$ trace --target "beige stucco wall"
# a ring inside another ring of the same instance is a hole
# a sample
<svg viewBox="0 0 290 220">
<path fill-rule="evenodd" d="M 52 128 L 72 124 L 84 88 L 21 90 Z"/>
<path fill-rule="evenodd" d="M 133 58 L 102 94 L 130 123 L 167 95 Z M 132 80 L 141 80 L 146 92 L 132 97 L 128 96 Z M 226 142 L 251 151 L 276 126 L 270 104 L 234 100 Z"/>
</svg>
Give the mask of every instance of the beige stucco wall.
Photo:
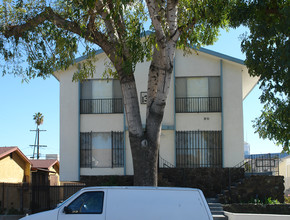
<svg viewBox="0 0 290 220">
<path fill-rule="evenodd" d="M 30 164 L 22 158 L 15 152 L 12 153 L 12 157 L 11 159 L 9 154 L 1 159 L 0 160 L 0 168 L 1 166 L 0 173 L 0 182 L 12 183 L 16 183 L 29 182 L 30 180 Z"/>
<path fill-rule="evenodd" d="M 107 175 L 124 175 L 124 168 L 81 168 L 81 175 L 88 176 Z"/>
<path fill-rule="evenodd" d="M 66 71 L 56 73 L 58 79 L 60 83 L 60 165 L 60 173 L 61 181 L 79 181 L 79 82 L 72 82 L 73 73 L 76 71 L 76 67 L 71 67 Z"/>
<path fill-rule="evenodd" d="M 234 166 L 243 161 L 244 157 L 244 149 L 243 145 L 244 141 L 243 134 L 243 125 L 242 88 L 242 66 L 232 64 L 231 62 L 223 61 L 222 67 L 223 77 L 222 101 L 223 109 L 223 136 L 224 134 L 223 142 L 223 167 L 230 167 Z"/>
<path fill-rule="evenodd" d="M 200 130 L 207 131 L 205 130 L 214 131 L 220 131 L 221 129 L 221 113 L 199 113 L 195 114 L 189 113 L 178 113 L 176 116 L 176 130 L 181 131 Z"/>
<path fill-rule="evenodd" d="M 170 163 L 174 165 L 175 163 L 175 137 L 174 130 L 162 130 L 161 132 L 160 145 L 160 149 L 159 153 L 162 158 Z"/>
<path fill-rule="evenodd" d="M 256 85 L 258 82 L 259 78 L 257 77 L 253 77 L 249 75 L 248 70 L 246 67 L 247 66 L 243 66 L 241 70 L 242 72 L 242 76 L 243 92 L 243 98 L 244 100 L 247 96 L 252 90 Z"/>
<path fill-rule="evenodd" d="M 92 132 L 90 131 L 97 132 L 105 132 L 118 131 L 122 131 L 124 130 L 123 119 L 124 118 L 123 114 L 82 114 L 80 120 L 81 128 L 81 132 Z"/>
<path fill-rule="evenodd" d="M 290 157 L 285 157 L 287 158 L 283 158 L 279 163 L 279 175 L 284 176 L 284 181 L 285 191 L 289 192 L 290 191 Z M 289 193 L 286 195 L 288 196 Z"/>
<path fill-rule="evenodd" d="M 126 148 L 125 146 L 126 150 L 125 154 L 126 156 L 126 175 L 132 175 L 134 174 L 133 167 L 133 162 L 131 148 L 130 149 L 129 134 L 127 130 L 126 133 Z"/>
<path fill-rule="evenodd" d="M 195 51 L 192 51 L 192 54 L 190 54 L 183 56 L 183 51 L 179 50 L 176 52 L 175 65 L 175 72 L 176 77 L 180 77 L 199 76 L 219 76 L 220 72 L 219 59 L 201 52 L 196 53 Z"/>
</svg>

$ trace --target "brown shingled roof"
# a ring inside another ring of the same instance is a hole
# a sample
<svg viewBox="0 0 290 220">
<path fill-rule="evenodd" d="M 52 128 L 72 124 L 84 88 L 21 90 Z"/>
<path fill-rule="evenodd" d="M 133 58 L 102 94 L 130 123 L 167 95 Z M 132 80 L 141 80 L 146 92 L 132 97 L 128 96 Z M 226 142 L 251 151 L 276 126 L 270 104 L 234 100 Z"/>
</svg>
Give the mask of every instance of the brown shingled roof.
<svg viewBox="0 0 290 220">
<path fill-rule="evenodd" d="M 0 159 L 16 151 L 21 157 L 29 163 L 30 163 L 29 159 L 26 157 L 18 147 L 13 146 L 11 147 L 0 147 Z"/>
<path fill-rule="evenodd" d="M 31 164 L 32 164 L 32 168 L 36 168 L 36 169 L 38 168 L 49 169 L 56 164 L 59 164 L 58 160 L 52 159 L 48 159 L 46 160 L 30 160 Z"/>
<path fill-rule="evenodd" d="M 1 158 L 13 152 L 18 148 L 16 147 L 0 147 L 0 158 Z"/>
</svg>

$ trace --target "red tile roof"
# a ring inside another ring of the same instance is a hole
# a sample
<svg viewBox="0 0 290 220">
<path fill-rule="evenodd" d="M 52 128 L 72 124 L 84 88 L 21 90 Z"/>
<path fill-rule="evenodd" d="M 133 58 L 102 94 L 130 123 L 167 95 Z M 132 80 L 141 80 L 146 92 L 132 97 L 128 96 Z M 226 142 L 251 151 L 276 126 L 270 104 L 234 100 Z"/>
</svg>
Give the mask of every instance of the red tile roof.
<svg viewBox="0 0 290 220">
<path fill-rule="evenodd" d="M 21 157 L 29 163 L 30 163 L 29 159 L 26 157 L 18 147 L 12 146 L 14 147 L 0 147 L 0 159 L 16 151 Z"/>
<path fill-rule="evenodd" d="M 58 160 L 52 159 L 48 159 L 46 160 L 30 160 L 31 164 L 32 164 L 32 168 L 40 168 L 49 169 L 56 164 L 58 164 L 59 166 L 59 164 Z"/>
</svg>

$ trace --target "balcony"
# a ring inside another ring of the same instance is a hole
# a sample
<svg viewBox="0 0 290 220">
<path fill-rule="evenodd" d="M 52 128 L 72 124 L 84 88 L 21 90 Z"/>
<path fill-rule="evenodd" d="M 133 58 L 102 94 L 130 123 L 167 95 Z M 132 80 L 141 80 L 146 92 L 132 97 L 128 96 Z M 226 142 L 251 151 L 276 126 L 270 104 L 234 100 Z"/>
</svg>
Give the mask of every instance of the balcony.
<svg viewBox="0 0 290 220">
<path fill-rule="evenodd" d="M 214 112 L 221 112 L 222 108 L 221 99 L 221 97 L 186 97 L 184 98 L 176 98 L 176 113 L 195 113 Z"/>
<path fill-rule="evenodd" d="M 121 98 L 108 98 L 106 99 L 81 99 L 80 102 L 80 113 L 83 114 L 112 114 L 123 113 L 123 99 Z"/>
</svg>

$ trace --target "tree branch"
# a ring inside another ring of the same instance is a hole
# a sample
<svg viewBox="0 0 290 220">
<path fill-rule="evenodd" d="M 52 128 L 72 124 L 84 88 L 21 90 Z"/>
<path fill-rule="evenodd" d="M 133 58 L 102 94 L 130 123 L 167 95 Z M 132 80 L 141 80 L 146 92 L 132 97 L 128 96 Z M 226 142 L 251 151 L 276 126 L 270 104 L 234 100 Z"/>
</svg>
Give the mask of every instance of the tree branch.
<svg viewBox="0 0 290 220">
<path fill-rule="evenodd" d="M 120 45 L 121 43 L 122 45 L 122 47 L 126 56 L 129 56 L 129 51 L 124 41 L 123 40 L 126 33 L 126 29 L 122 15 L 123 15 L 122 13 L 118 13 L 117 19 L 116 17 L 113 17 L 113 19 L 110 19 L 110 24 L 114 25 L 111 27 L 114 28 L 115 34 L 116 34 L 115 37 L 116 39 L 118 37 Z M 107 2 L 108 8 L 111 13 L 115 10 L 116 10 L 117 5 L 116 7 L 115 3 L 111 0 L 107 0 Z"/>
<path fill-rule="evenodd" d="M 76 22 L 72 22 L 67 20 L 58 14 L 53 11 L 50 7 L 46 7 L 44 11 L 32 18 L 27 21 L 26 23 L 18 25 L 10 26 L 5 30 L 3 34 L 7 38 L 14 36 L 16 38 L 18 38 L 22 37 L 24 33 L 30 30 L 31 30 L 46 21 L 48 21 L 52 23 L 58 27 L 69 31 L 79 35 L 83 37 L 87 40 L 94 43 L 99 43 L 99 39 L 93 38 L 92 39 L 92 35 L 88 30 L 86 31 L 82 31 L 80 27 Z M 104 40 L 104 38 L 101 33 L 97 34 Z"/>
<path fill-rule="evenodd" d="M 16 38 L 20 38 L 25 32 L 34 28 L 43 23 L 47 18 L 51 10 L 53 9 L 49 8 L 45 8 L 45 10 L 41 13 L 30 19 L 24 24 L 18 25 L 8 26 L 8 27 L 5 31 L 4 29 L 3 35 L 7 38 L 9 38 L 13 36 Z"/>
<path fill-rule="evenodd" d="M 157 39 L 157 43 L 163 48 L 167 47 L 166 46 L 166 36 L 160 20 L 159 18 L 158 11 L 158 6 L 156 5 L 154 0 L 146 0 L 147 6 L 149 11 L 150 17 L 152 21 L 153 26 L 154 26 Z"/>
<path fill-rule="evenodd" d="M 110 11 L 110 9 L 104 5 L 101 1 L 96 1 L 96 9 L 98 13 L 99 14 L 100 14 L 105 24 L 106 28 L 108 32 L 108 36 L 109 36 L 111 41 L 114 42 L 116 42 L 116 37 L 113 24 L 114 23 L 112 19 L 110 18 L 110 14 L 106 11 Z M 107 10 L 104 10 L 105 9 Z"/>
<path fill-rule="evenodd" d="M 115 57 L 116 52 L 115 48 L 116 42 L 111 41 L 102 33 L 96 29 L 93 30 L 93 32 L 87 29 L 86 30 L 82 30 L 79 25 L 75 22 L 69 21 L 53 11 L 50 7 L 46 7 L 44 11 L 34 17 L 30 19 L 24 24 L 11 26 L 6 29 L 3 34 L 7 38 L 14 36 L 17 39 L 23 36 L 24 33 L 30 30 L 47 21 L 51 22 L 58 27 L 76 34 L 82 37 L 88 41 L 97 44 L 105 51 L 108 56 Z M 117 62 L 121 63 L 122 61 L 119 59 Z M 92 20 L 90 24 L 92 26 Z"/>
<path fill-rule="evenodd" d="M 178 33 L 179 31 L 181 35 L 182 32 L 188 32 L 189 30 L 190 29 L 194 27 L 196 23 L 196 19 L 194 18 L 191 20 L 186 24 L 178 27 L 177 29 Z"/>
<path fill-rule="evenodd" d="M 94 23 L 95 25 L 96 14 L 95 10 L 91 9 L 88 11 L 89 17 L 89 23 L 87 25 L 88 30 L 92 32 L 94 31 L 95 27 Z"/>
<path fill-rule="evenodd" d="M 170 39 L 174 41 L 175 42 L 177 42 L 178 38 L 179 38 L 180 34 L 177 27 L 177 21 L 178 15 L 177 17 L 178 11 L 178 6 L 177 8 L 178 2 L 178 0 L 168 0 L 167 9 L 167 20 L 169 28 Z"/>
</svg>

